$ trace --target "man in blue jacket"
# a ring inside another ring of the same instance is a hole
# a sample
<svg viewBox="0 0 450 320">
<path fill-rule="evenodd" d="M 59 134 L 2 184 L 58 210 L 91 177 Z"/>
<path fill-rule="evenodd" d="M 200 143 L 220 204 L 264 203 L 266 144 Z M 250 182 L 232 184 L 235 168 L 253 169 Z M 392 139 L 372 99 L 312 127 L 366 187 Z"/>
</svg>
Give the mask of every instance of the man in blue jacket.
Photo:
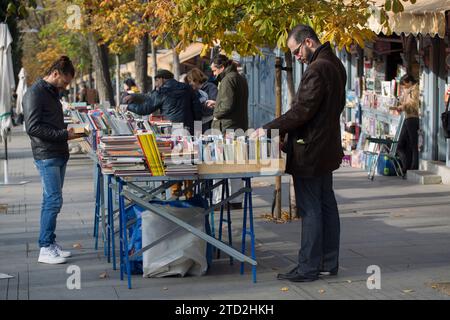
<svg viewBox="0 0 450 320">
<path fill-rule="evenodd" d="M 73 129 L 67 130 L 64 120 L 62 105 L 59 99 L 59 93 L 67 87 L 74 77 L 75 71 L 72 63 L 68 57 L 62 55 L 48 70 L 45 77 L 36 81 L 25 94 L 23 102 L 26 131 L 30 138 L 35 164 L 40 173 L 43 189 L 43 198 L 41 210 L 40 232 L 39 241 L 40 252 L 38 262 L 50 264 L 66 263 L 66 258 L 71 256 L 70 252 L 62 250 L 61 246 L 56 243 L 55 238 L 56 220 L 63 203 L 62 192 L 67 162 L 69 158 L 69 154 L 67 141 L 82 136 L 74 133 Z"/>
</svg>

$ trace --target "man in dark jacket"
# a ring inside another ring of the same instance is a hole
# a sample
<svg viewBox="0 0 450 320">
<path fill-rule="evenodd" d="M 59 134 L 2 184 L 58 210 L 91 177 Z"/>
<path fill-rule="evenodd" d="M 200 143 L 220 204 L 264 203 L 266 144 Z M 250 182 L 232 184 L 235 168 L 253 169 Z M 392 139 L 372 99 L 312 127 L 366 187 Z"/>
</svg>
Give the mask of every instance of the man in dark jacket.
<svg viewBox="0 0 450 320">
<path fill-rule="evenodd" d="M 40 253 L 38 261 L 42 263 L 57 264 L 66 262 L 66 258 L 70 256 L 70 252 L 64 251 L 55 241 L 55 232 L 57 216 L 63 204 L 62 191 L 64 181 L 66 166 L 69 156 L 67 141 L 82 136 L 74 133 L 73 129 L 67 130 L 64 121 L 62 106 L 59 99 L 59 92 L 67 87 L 73 78 L 75 72 L 72 63 L 68 57 L 62 55 L 50 68 L 44 78 L 38 80 L 27 90 L 23 101 L 25 124 L 27 133 L 30 137 L 35 164 L 39 171 L 43 187 L 43 199 L 41 212 L 40 235 L 39 239 Z"/>
<path fill-rule="evenodd" d="M 191 134 L 193 134 L 194 126 L 194 121 L 201 120 L 202 114 L 200 103 L 194 91 L 188 84 L 179 82 L 174 79 L 174 75 L 168 70 L 161 69 L 156 72 L 155 79 L 156 89 L 152 91 L 149 95 L 140 95 L 132 94 L 124 98 L 124 103 L 128 103 L 127 110 L 140 115 L 149 115 L 159 109 L 162 116 L 175 123 L 183 123 L 184 127 L 188 129 Z"/>
<path fill-rule="evenodd" d="M 293 175 L 297 203 L 302 222 L 301 246 L 297 266 L 288 273 L 278 275 L 278 279 L 286 279 L 296 282 L 314 281 L 321 275 L 336 275 L 338 271 L 340 225 L 338 209 L 332 185 L 332 172 L 340 167 L 343 155 L 340 128 L 340 116 L 345 104 L 345 94 L 346 74 L 344 66 L 334 53 L 329 43 L 321 44 L 314 31 L 308 26 L 298 25 L 288 35 L 288 46 L 295 58 L 308 66 L 302 77 L 300 86 L 289 111 L 262 127 L 266 129 L 278 129 L 281 137 L 288 133 L 286 172 Z M 263 130 L 259 129 L 257 135 L 261 135 Z"/>
</svg>

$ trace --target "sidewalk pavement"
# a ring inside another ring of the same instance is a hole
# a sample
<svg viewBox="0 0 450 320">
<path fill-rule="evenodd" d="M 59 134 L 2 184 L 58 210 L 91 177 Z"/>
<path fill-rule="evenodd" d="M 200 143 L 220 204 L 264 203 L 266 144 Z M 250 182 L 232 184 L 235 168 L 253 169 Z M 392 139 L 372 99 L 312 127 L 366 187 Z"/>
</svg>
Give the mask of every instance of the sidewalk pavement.
<svg viewBox="0 0 450 320">
<path fill-rule="evenodd" d="M 94 195 L 92 161 L 82 155 L 73 155 L 68 164 L 64 189 L 64 205 L 59 217 L 56 231 L 58 242 L 72 252 L 73 256 L 66 265 L 44 265 L 37 262 L 39 250 L 37 244 L 40 217 L 41 187 L 38 172 L 34 167 L 28 138 L 21 129 L 15 128 L 9 147 L 9 180 L 30 180 L 28 184 L 16 186 L 0 186 L 0 299 L 217 299 L 420 299 L 450 299 L 450 187 L 446 185 L 417 185 L 397 177 L 377 177 L 371 182 L 364 171 L 351 168 L 342 168 L 335 172 L 335 190 L 340 211 L 341 229 L 340 271 L 338 277 L 327 277 L 311 283 L 294 283 L 276 280 L 276 274 L 290 269 L 295 264 L 299 247 L 301 228 L 301 220 L 284 223 L 275 223 L 263 217 L 270 212 L 274 178 L 254 179 L 254 207 L 257 262 L 257 284 L 252 283 L 250 266 L 246 264 L 244 276 L 239 273 L 240 263 L 230 264 L 226 254 L 214 261 L 208 273 L 201 277 L 167 278 L 143 278 L 137 274 L 133 276 L 133 289 L 129 290 L 125 281 L 120 281 L 119 275 L 106 260 L 100 240 L 99 250 L 94 250 L 93 229 Z M 81 289 L 69 290 L 66 284 L 70 274 L 66 269 L 71 265 L 78 265 L 81 271 Z M 381 273 L 381 289 L 368 290 L 367 279 L 371 275 L 366 269 L 372 265 L 379 266 Z M 240 248 L 241 215 L 234 211 L 233 216 L 233 235 L 235 247 Z M 288 178 L 283 176 L 283 206 L 287 208 Z M 2 279 L 2 274 L 13 275 L 11 279 Z M 0 150 L 0 160 L 5 156 Z M 0 176 L 3 181 L 3 171 Z"/>
</svg>

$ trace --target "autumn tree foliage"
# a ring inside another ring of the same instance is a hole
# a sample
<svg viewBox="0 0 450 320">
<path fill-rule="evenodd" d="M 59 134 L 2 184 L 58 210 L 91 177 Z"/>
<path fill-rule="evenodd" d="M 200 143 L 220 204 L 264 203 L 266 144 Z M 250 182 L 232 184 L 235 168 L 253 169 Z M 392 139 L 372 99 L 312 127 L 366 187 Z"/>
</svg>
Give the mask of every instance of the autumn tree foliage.
<svg viewBox="0 0 450 320">
<path fill-rule="evenodd" d="M 251 55 L 260 53 L 259 47 L 278 47 L 286 50 L 286 43 L 288 31 L 300 23 L 311 25 L 318 33 L 323 41 L 330 41 L 340 47 L 349 49 L 353 43 L 363 47 L 365 40 L 372 40 L 375 35 L 367 26 L 367 20 L 374 13 L 372 9 L 374 1 L 366 0 L 252 0 L 160 0 L 156 6 L 152 3 L 147 5 L 147 11 L 151 12 L 161 22 L 155 31 L 160 37 L 170 31 L 177 30 L 180 41 L 180 47 L 184 47 L 193 41 L 200 40 L 207 45 L 213 45 L 219 42 L 221 47 L 227 52 L 235 51 L 243 55 Z M 386 14 L 390 11 L 398 12 L 403 10 L 403 6 L 400 0 L 387 0 L 380 12 L 380 19 L 382 23 L 387 24 Z M 416 0 L 410 0 L 413 4 Z"/>
</svg>

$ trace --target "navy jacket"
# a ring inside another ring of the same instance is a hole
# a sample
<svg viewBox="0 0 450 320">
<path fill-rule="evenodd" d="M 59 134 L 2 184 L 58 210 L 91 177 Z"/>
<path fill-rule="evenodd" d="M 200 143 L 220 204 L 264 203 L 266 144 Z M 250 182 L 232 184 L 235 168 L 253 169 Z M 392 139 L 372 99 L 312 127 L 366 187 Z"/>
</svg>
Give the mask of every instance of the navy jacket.
<svg viewBox="0 0 450 320">
<path fill-rule="evenodd" d="M 173 122 L 182 123 L 191 131 L 194 129 L 194 121 L 200 121 L 202 117 L 202 112 L 200 103 L 194 90 L 187 84 L 179 82 L 174 79 L 170 79 L 162 86 L 157 90 L 153 90 L 150 94 L 144 95 L 143 103 L 133 103 L 129 105 L 127 109 L 130 111 L 140 115 L 148 115 L 158 110 L 160 110 L 162 116 Z"/>
</svg>

